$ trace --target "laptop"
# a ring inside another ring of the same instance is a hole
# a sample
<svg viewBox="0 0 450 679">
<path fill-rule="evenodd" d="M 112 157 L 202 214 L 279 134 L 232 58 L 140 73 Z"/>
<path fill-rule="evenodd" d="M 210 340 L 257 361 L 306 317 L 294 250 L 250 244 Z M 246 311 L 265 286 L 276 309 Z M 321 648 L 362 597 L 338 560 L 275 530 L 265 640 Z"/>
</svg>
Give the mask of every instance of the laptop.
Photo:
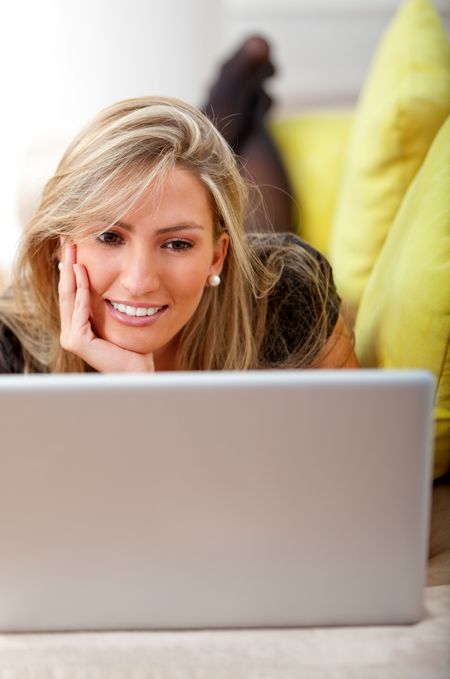
<svg viewBox="0 0 450 679">
<path fill-rule="evenodd" d="M 273 371 L 104 375 L 99 374 L 6 376 L 0 378 L 0 630 L 7 631 L 173 629 L 414 623 L 422 618 L 427 552 L 432 461 L 432 411 L 435 383 L 426 371 Z"/>
</svg>

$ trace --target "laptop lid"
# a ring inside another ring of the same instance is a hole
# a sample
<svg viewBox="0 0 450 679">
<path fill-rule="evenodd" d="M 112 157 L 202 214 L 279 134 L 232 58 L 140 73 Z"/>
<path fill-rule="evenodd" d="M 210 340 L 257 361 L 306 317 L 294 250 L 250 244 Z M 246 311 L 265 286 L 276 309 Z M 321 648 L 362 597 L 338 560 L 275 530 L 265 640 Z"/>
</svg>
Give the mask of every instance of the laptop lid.
<svg viewBox="0 0 450 679">
<path fill-rule="evenodd" d="M 425 372 L 355 371 L 279 371 L 129 375 L 48 375 L 0 377 L 0 629 L 5 631 L 383 624 L 416 622 L 422 615 L 430 500 L 433 378 Z"/>
</svg>

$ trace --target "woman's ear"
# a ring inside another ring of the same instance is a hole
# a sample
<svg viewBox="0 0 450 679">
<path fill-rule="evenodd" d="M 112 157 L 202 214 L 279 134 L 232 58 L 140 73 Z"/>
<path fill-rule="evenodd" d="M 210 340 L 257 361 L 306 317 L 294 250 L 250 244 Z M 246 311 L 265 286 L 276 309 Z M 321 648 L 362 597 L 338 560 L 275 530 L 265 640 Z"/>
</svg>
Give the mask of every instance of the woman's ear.
<svg viewBox="0 0 450 679">
<path fill-rule="evenodd" d="M 222 272 L 223 265 L 227 255 L 229 246 L 229 235 L 226 233 L 222 233 L 219 237 L 217 241 L 214 246 L 214 250 L 213 259 L 209 271 L 209 275 L 218 275 Z"/>
</svg>

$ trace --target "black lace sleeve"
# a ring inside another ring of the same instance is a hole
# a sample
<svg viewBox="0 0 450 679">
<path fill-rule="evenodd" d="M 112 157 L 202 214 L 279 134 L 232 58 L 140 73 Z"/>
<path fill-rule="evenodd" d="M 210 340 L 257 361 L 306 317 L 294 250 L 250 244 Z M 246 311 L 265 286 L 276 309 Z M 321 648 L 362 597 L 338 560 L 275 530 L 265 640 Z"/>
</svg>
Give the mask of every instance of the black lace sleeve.
<svg viewBox="0 0 450 679">
<path fill-rule="evenodd" d="M 19 341 L 12 331 L 5 325 L 0 323 L 0 374 L 23 373 L 24 369 L 24 360 L 22 347 Z"/>
</svg>

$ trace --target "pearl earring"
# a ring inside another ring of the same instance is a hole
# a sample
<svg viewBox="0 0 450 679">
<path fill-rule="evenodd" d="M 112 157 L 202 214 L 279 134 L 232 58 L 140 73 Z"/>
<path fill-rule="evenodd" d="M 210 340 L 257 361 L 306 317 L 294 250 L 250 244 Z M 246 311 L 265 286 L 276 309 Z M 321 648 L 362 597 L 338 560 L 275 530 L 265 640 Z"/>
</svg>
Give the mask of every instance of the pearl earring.
<svg viewBox="0 0 450 679">
<path fill-rule="evenodd" d="M 215 287 L 219 286 L 221 282 L 221 278 L 220 276 L 216 274 L 209 275 L 208 282 L 211 287 Z"/>
</svg>

